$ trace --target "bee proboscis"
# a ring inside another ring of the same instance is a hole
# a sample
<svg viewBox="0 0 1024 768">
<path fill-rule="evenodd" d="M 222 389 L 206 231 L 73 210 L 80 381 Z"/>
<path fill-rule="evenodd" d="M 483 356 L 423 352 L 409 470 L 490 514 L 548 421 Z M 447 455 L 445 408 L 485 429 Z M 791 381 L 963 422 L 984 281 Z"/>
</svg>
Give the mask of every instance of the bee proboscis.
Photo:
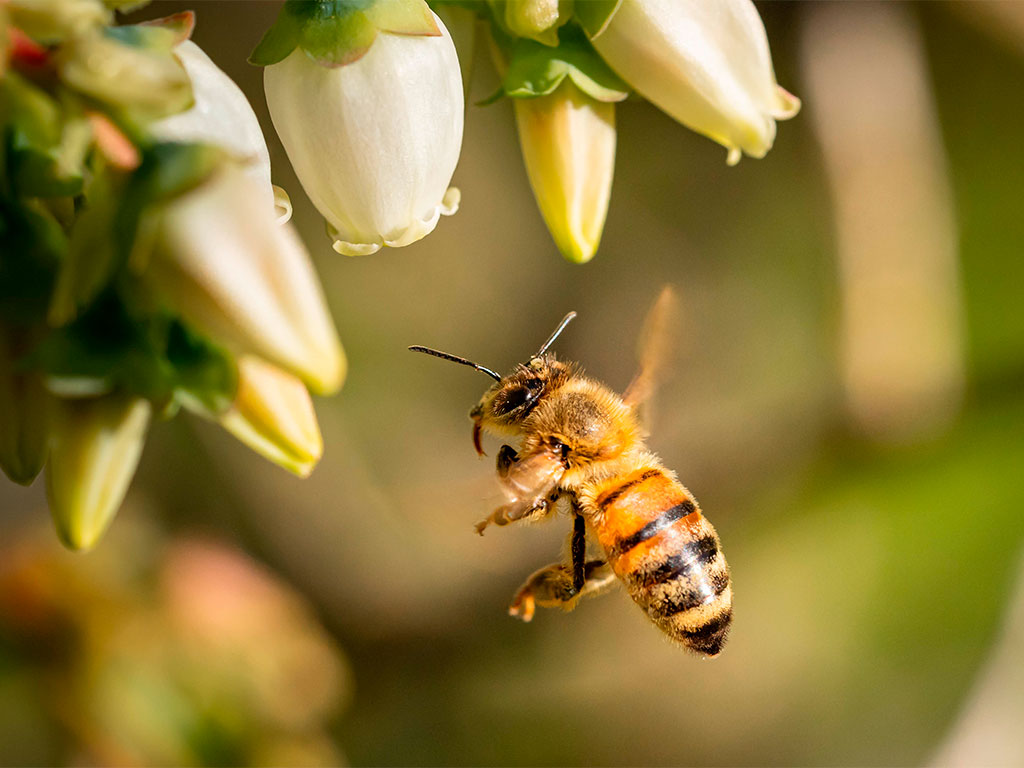
<svg viewBox="0 0 1024 768">
<path fill-rule="evenodd" d="M 567 563 L 556 562 L 533 573 L 517 591 L 509 613 L 530 622 L 536 606 L 573 608 L 581 597 L 599 593 L 619 579 L 650 620 L 672 638 L 700 654 L 718 655 L 727 637 L 732 617 L 731 580 L 718 535 L 692 495 L 646 446 L 637 408 L 651 393 L 665 357 L 667 320 L 673 299 L 670 289 L 664 290 L 649 315 L 638 374 L 622 396 L 589 377 L 575 364 L 559 361 L 548 350 L 576 313 L 570 312 L 536 353 L 506 376 L 461 357 L 418 346 L 409 348 L 473 367 L 496 380 L 472 410 L 474 447 L 481 455 L 480 431 L 521 438 L 519 451 L 505 443 L 497 455 L 497 473 L 508 501 L 476 526 L 480 534 L 489 526 L 536 520 L 552 514 L 561 499 L 566 499 L 573 522 Z M 586 559 L 587 535 L 598 542 L 604 557 Z"/>
</svg>

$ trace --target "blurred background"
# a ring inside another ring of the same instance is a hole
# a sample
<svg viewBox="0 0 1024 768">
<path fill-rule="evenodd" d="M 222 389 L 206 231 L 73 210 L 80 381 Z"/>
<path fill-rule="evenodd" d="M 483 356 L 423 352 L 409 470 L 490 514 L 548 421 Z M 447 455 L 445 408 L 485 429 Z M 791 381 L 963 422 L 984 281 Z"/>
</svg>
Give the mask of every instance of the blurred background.
<svg viewBox="0 0 1024 768">
<path fill-rule="evenodd" d="M 1024 140 L 1024 3 L 760 3 L 780 83 L 804 99 L 801 115 L 783 124 L 768 158 L 726 167 L 724 151 L 639 100 L 619 105 L 616 177 L 603 243 L 593 262 L 581 267 L 561 260 L 536 209 L 521 161 L 509 103 L 472 107 L 496 88 L 493 70 L 478 46 L 460 166 L 461 211 L 416 245 L 363 258 L 338 257 L 289 166 L 266 112 L 260 72 L 244 60 L 278 11 L 276 2 L 201 2 L 154 2 L 141 15 L 149 19 L 193 6 L 199 19 L 193 39 L 246 91 L 264 126 L 277 182 L 291 192 L 297 221 L 320 271 L 352 367 L 341 396 L 317 402 L 327 453 L 311 479 L 299 481 L 210 426 L 188 416 L 155 426 L 129 497 L 108 537 L 88 556 L 61 552 L 46 517 L 43 488 L 0 483 L 0 760 L 3 764 L 708 765 L 1024 765 L 1024 339 Z M 620 589 L 569 614 L 543 610 L 529 626 L 506 616 L 507 603 L 525 575 L 557 558 L 570 527 L 564 517 L 541 526 L 472 531 L 496 501 L 492 459 L 476 459 L 467 414 L 489 382 L 475 372 L 406 352 L 410 343 L 439 347 L 504 372 L 529 355 L 568 309 L 580 314 L 555 347 L 620 392 L 634 374 L 635 343 L 648 307 L 666 282 L 682 299 L 676 371 L 657 396 L 651 446 L 693 491 L 721 535 L 735 581 L 735 628 L 721 657 L 704 661 L 668 643 Z"/>
</svg>

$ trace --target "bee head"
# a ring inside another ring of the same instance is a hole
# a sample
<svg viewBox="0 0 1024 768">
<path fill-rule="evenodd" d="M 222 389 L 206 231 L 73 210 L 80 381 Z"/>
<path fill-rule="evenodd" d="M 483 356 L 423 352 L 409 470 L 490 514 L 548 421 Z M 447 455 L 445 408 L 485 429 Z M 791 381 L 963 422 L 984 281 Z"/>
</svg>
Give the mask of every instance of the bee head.
<svg viewBox="0 0 1024 768">
<path fill-rule="evenodd" d="M 479 451 L 479 433 L 482 428 L 498 432 L 513 432 L 518 430 L 553 382 L 568 370 L 568 366 L 556 360 L 554 355 L 534 356 L 525 363 L 517 366 L 512 372 L 498 381 L 486 391 L 478 404 L 471 410 L 470 415 L 474 422 L 474 443 Z"/>
<path fill-rule="evenodd" d="M 486 429 L 498 432 L 516 432 L 540 400 L 552 381 L 568 372 L 568 366 L 556 360 L 554 355 L 546 354 L 548 349 L 569 322 L 576 316 L 576 312 L 569 312 L 540 349 L 525 363 L 519 365 L 507 376 L 501 377 L 492 370 L 463 358 L 421 346 L 409 347 L 414 351 L 419 351 L 472 367 L 494 378 L 496 382 L 484 394 L 480 401 L 469 413 L 474 423 L 473 442 L 478 453 L 483 454 L 480 439 L 481 430 Z"/>
</svg>

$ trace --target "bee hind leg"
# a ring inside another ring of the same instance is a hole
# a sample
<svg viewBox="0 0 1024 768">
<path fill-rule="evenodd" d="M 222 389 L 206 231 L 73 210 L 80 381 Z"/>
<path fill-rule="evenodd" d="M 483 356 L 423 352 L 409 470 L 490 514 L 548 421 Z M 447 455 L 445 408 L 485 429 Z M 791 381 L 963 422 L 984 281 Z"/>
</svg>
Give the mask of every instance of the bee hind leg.
<svg viewBox="0 0 1024 768">
<path fill-rule="evenodd" d="M 582 587 L 578 588 L 574 585 L 574 568 L 561 563 L 554 563 L 538 570 L 531 575 L 516 593 L 509 608 L 509 614 L 528 622 L 532 620 L 536 607 L 557 607 L 567 610 L 573 609 L 580 598 L 598 594 L 613 583 L 616 577 L 604 560 L 590 560 L 583 564 L 584 581 Z"/>
</svg>

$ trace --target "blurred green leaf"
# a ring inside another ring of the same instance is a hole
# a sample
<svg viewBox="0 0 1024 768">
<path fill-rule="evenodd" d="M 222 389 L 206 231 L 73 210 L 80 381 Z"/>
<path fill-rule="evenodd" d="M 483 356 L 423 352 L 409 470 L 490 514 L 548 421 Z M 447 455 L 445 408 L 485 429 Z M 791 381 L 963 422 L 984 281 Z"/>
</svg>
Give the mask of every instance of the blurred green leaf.
<svg viewBox="0 0 1024 768">
<path fill-rule="evenodd" d="M 175 392 L 177 400 L 187 405 L 193 410 L 202 410 L 210 414 L 220 413 L 229 408 L 234 398 L 238 382 L 237 367 L 232 357 L 224 350 L 191 330 L 179 320 L 171 324 L 168 333 L 166 356 L 175 372 Z"/>
<path fill-rule="evenodd" d="M 78 194 L 82 185 L 83 163 L 92 133 L 84 119 L 66 114 L 58 102 L 14 72 L 8 72 L 0 81 L 0 123 L 3 127 L 3 150 L 8 156 L 5 165 L 9 183 L 19 195 L 26 197 L 52 197 Z"/>
<path fill-rule="evenodd" d="M 51 212 L 37 202 L 29 201 L 25 202 L 6 200 L 0 197 L 0 242 L 4 243 L 0 251 L 0 320 L 16 325 L 38 324 L 44 322 L 55 271 L 67 252 L 68 244 L 64 231 Z"/>
<path fill-rule="evenodd" d="M 152 247 L 150 217 L 158 215 L 154 209 L 201 183 L 224 157 L 221 151 L 209 145 L 164 143 L 154 145 L 144 151 L 141 164 L 128 178 L 108 167 L 98 167 L 86 193 L 84 207 L 70 233 L 70 251 L 59 272 L 49 315 L 50 323 L 60 326 L 70 321 L 107 286 L 121 268 L 130 261 L 139 269 L 143 268 Z"/>
<path fill-rule="evenodd" d="M 75 321 L 49 334 L 33 351 L 27 364 L 45 375 L 50 389 L 63 396 L 91 396 L 116 391 L 149 399 L 159 411 L 178 401 L 214 414 L 225 410 L 233 400 L 237 384 L 237 371 L 233 358 L 225 351 L 189 329 L 178 318 L 165 314 L 135 315 L 120 298 L 118 290 L 112 285 Z M 130 284 L 119 288 L 121 292 L 134 292 Z"/>
</svg>

